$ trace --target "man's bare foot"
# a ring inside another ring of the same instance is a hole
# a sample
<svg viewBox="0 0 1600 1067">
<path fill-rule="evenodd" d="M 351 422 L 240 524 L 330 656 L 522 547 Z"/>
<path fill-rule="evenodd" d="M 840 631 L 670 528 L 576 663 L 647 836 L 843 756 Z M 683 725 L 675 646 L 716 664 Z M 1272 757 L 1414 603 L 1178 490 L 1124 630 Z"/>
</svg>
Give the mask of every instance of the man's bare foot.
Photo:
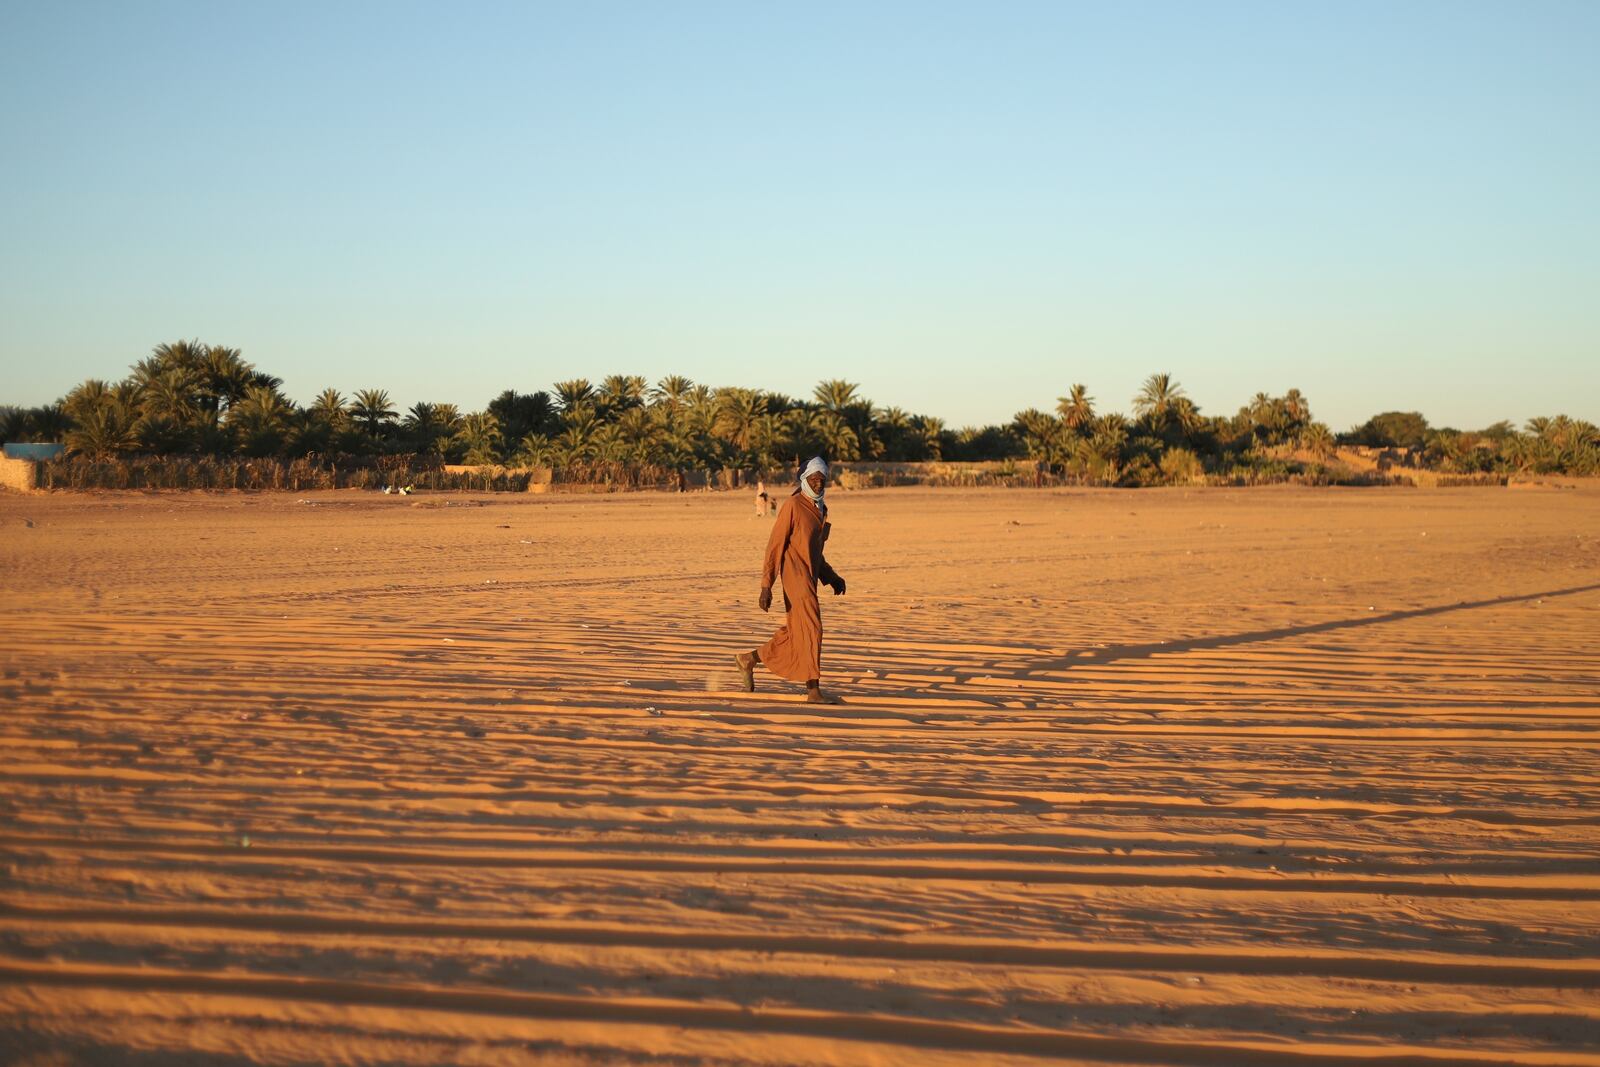
<svg viewBox="0 0 1600 1067">
<path fill-rule="evenodd" d="M 741 678 L 744 691 L 749 692 L 754 692 L 753 669 L 757 659 L 749 653 L 740 653 L 735 656 L 736 664 L 741 674 Z"/>
<path fill-rule="evenodd" d="M 805 702 L 809 704 L 819 704 L 836 705 L 842 703 L 841 699 L 830 692 L 823 691 L 818 688 L 807 688 Z"/>
</svg>

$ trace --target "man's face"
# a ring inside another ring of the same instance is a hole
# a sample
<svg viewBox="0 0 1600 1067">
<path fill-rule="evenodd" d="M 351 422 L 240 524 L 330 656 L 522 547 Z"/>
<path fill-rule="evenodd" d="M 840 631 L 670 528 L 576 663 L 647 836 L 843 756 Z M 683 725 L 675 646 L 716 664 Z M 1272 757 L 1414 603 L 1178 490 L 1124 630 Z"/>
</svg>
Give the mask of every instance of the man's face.
<svg viewBox="0 0 1600 1067">
<path fill-rule="evenodd" d="M 826 486 L 826 477 L 821 471 L 810 473 L 806 480 L 814 492 L 821 494 Z"/>
</svg>

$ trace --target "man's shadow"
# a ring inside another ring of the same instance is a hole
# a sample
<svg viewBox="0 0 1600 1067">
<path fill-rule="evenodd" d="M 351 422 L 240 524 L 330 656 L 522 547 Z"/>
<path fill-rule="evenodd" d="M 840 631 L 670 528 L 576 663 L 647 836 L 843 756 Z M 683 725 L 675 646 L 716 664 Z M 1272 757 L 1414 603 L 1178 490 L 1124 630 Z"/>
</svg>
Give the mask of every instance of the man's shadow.
<svg viewBox="0 0 1600 1067">
<path fill-rule="evenodd" d="M 1363 627 L 1486 607 L 1491 607 L 1600 590 L 1600 582 L 1588 585 L 1437 606 L 1388 612 L 1289 627 L 1158 643 L 1117 645 L 1074 652 L 1062 657 L 1037 661 L 1028 672 L 1069 670 L 1073 667 L 1153 657 L 1159 654 L 1235 646 L 1290 637 Z"/>
</svg>

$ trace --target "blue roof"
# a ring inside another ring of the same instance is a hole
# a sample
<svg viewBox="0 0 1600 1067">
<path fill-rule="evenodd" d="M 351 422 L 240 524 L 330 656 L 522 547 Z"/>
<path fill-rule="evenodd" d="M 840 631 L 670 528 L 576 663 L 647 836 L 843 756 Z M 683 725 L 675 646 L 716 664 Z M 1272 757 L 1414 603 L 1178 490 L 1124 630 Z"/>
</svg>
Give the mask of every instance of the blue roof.
<svg viewBox="0 0 1600 1067">
<path fill-rule="evenodd" d="M 65 451 L 64 445 L 59 443 L 4 443 L 3 450 L 6 458 L 37 461 L 52 460 L 60 457 Z"/>
</svg>

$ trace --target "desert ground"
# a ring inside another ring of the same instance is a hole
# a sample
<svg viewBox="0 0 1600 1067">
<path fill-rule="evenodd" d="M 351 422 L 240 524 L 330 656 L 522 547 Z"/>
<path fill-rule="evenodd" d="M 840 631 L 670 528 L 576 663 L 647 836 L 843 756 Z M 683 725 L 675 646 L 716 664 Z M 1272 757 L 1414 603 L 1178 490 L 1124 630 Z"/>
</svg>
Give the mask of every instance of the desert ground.
<svg viewBox="0 0 1600 1067">
<path fill-rule="evenodd" d="M 823 596 L 825 681 L 846 703 L 807 707 L 798 687 L 760 674 L 754 695 L 738 690 L 730 656 L 763 641 L 778 620 L 755 607 L 767 528 L 744 493 L 590 496 L 0 495 L 4 638 L 0 653 L 0 1062 L 31 1064 L 1015 1064 L 1049 1062 L 1234 1065 L 1600 1064 L 1600 486 L 1523 488 L 833 492 L 829 558 L 850 583 L 847 597 Z"/>
</svg>

